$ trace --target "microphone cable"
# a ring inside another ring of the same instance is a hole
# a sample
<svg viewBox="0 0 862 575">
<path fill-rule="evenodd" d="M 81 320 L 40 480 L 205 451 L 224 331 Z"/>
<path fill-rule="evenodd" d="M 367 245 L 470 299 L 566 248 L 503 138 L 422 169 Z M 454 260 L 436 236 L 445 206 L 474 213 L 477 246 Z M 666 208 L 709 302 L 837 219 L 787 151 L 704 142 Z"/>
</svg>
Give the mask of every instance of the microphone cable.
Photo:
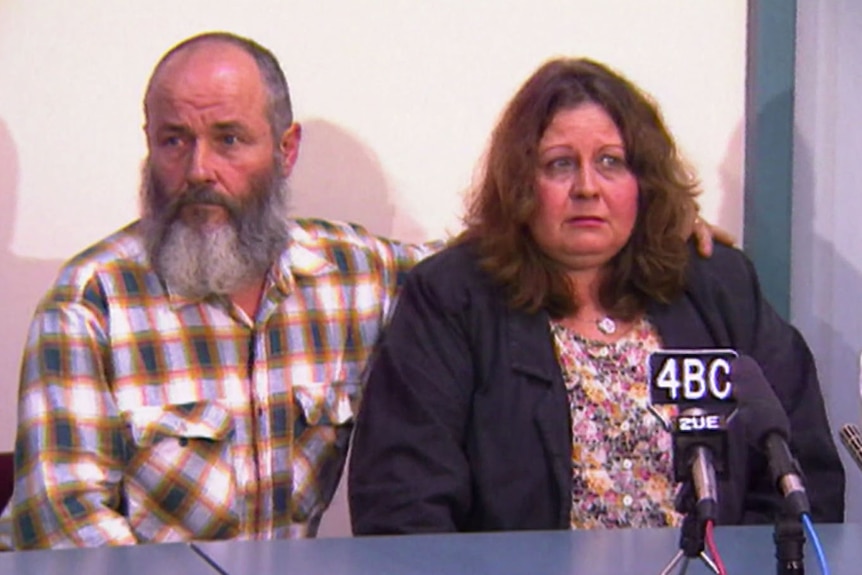
<svg viewBox="0 0 862 575">
<path fill-rule="evenodd" d="M 718 575 L 727 575 L 726 569 L 723 562 L 714 539 L 714 523 L 711 519 L 706 521 L 705 528 L 705 544 L 718 570 Z"/>
<path fill-rule="evenodd" d="M 830 575 L 827 559 L 810 517 L 808 513 L 802 513 L 801 518 L 804 526 L 808 534 L 813 547 L 814 547 L 820 569 L 821 575 Z"/>
</svg>

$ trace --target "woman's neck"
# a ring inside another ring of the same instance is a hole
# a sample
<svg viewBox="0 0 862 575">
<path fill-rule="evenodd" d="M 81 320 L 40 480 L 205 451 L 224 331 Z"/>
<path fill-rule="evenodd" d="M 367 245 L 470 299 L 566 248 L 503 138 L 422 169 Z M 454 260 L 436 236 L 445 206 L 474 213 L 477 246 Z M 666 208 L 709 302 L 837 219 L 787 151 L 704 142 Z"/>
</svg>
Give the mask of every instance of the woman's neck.
<svg viewBox="0 0 862 575">
<path fill-rule="evenodd" d="M 592 268 L 583 270 L 572 270 L 567 274 L 572 287 L 573 295 L 578 305 L 577 317 L 583 314 L 592 317 L 602 316 L 607 314 L 602 306 L 600 295 L 604 273 L 604 268 Z"/>
</svg>

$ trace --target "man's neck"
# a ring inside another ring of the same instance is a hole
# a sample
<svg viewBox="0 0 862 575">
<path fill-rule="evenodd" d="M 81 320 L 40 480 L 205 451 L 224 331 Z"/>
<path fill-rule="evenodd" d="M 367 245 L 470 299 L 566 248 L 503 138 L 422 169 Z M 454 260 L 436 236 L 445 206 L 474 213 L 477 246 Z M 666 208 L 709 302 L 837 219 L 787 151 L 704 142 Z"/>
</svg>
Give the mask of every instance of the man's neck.
<svg viewBox="0 0 862 575">
<path fill-rule="evenodd" d="M 242 309 L 251 321 L 255 321 L 265 285 L 266 277 L 264 276 L 256 280 L 248 283 L 230 295 L 230 299 L 232 303 Z"/>
</svg>

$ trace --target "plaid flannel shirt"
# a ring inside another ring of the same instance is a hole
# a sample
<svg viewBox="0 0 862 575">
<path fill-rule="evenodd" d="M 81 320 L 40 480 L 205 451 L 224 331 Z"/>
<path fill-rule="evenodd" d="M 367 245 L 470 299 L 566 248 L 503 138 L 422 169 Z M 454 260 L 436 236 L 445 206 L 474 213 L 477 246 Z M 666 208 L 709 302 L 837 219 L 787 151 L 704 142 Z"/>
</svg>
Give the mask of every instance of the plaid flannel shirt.
<svg viewBox="0 0 862 575">
<path fill-rule="evenodd" d="M 66 266 L 35 314 L 23 358 L 16 447 L 16 484 L 10 511 L 16 548 L 83 546 L 228 538 L 255 539 L 313 536 L 341 475 L 360 391 L 361 374 L 404 274 L 433 247 L 408 245 L 376 238 L 357 226 L 317 220 L 295 220 L 291 225 L 291 243 L 268 276 L 258 315 L 253 321 L 225 297 L 193 301 L 171 293 L 149 264 L 135 223 L 78 255 Z"/>
</svg>

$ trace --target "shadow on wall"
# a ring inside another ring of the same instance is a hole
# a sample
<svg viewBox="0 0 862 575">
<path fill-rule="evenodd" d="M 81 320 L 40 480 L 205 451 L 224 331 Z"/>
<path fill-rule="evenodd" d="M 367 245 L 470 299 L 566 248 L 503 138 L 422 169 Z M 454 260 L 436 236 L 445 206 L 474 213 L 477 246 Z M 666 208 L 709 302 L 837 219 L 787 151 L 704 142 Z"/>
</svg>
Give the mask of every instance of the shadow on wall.
<svg viewBox="0 0 862 575">
<path fill-rule="evenodd" d="M 374 234 L 385 237 L 394 237 L 396 214 L 400 231 L 407 229 L 412 237 L 421 237 L 424 231 L 418 223 L 397 212 L 395 200 L 397 193 L 390 184 L 376 154 L 357 137 L 342 127 L 321 119 L 313 118 L 301 122 L 303 130 L 299 158 L 290 180 L 292 192 L 292 214 L 297 217 L 314 217 L 358 223 Z"/>
<path fill-rule="evenodd" d="M 818 371 L 829 414 L 833 435 L 839 444 L 837 430 L 846 423 L 860 424 L 859 354 L 862 349 L 862 323 L 859 312 L 859 298 L 862 293 L 862 274 L 859 270 L 860 264 L 847 260 L 833 243 L 847 238 L 837 233 L 831 237 L 821 236 L 815 228 L 814 202 L 815 178 L 811 146 L 797 132 L 794 136 L 795 154 L 794 211 L 793 262 L 801 269 L 795 270 L 792 297 L 795 323 L 805 336 L 817 361 Z M 862 474 L 844 448 L 839 446 L 847 477 L 846 520 L 852 522 L 862 521 Z M 839 211 L 821 220 L 832 223 L 832 218 L 846 218 Z"/>
<path fill-rule="evenodd" d="M 718 224 L 724 227 L 735 236 L 737 244 L 741 244 L 742 238 L 744 213 L 743 208 L 744 203 L 743 190 L 744 175 L 742 171 L 744 163 L 744 137 L 745 133 L 744 122 L 740 121 L 736 126 L 725 148 L 725 153 L 718 172 L 720 189 L 719 218 Z"/>
<path fill-rule="evenodd" d="M 0 317 L 2 321 L 2 338 L 0 342 L 0 440 L 0 451 L 11 450 L 14 440 L 16 413 L 16 404 L 21 353 L 33 312 L 39 300 L 53 281 L 62 261 L 22 258 L 14 254 L 11 247 L 15 223 L 16 205 L 19 180 L 18 156 L 14 142 L 4 121 L 0 118 Z"/>
</svg>

